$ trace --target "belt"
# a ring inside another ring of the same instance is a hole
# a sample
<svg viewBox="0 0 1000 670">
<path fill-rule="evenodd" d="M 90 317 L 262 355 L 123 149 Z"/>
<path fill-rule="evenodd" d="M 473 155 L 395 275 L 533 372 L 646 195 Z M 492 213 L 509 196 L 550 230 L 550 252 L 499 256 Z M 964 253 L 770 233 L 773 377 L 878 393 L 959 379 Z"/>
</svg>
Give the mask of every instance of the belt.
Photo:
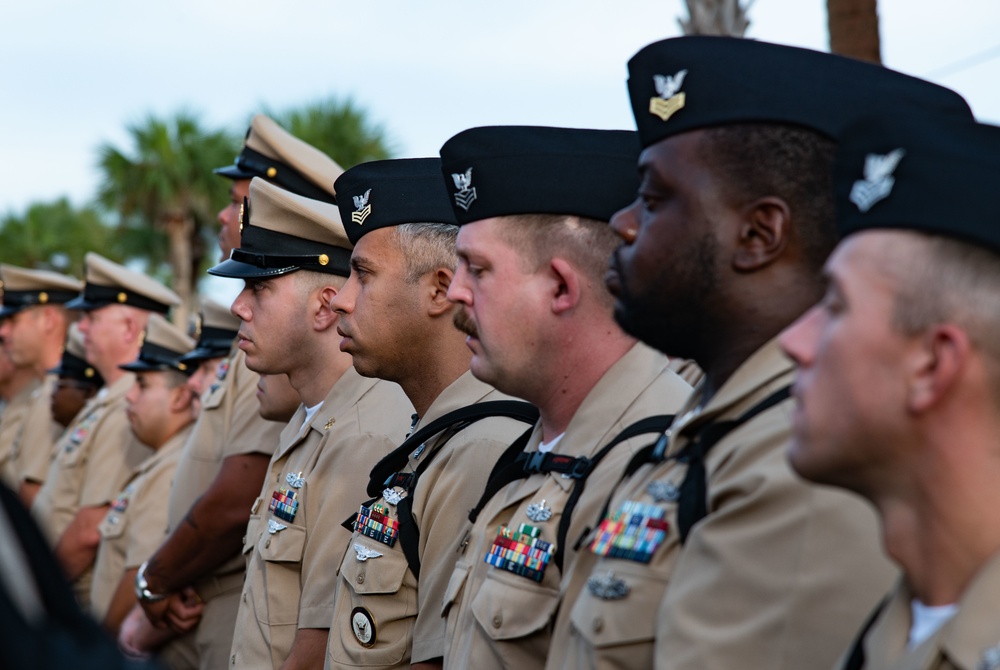
<svg viewBox="0 0 1000 670">
<path fill-rule="evenodd" d="M 237 572 L 209 577 L 194 584 L 194 589 L 203 602 L 207 602 L 212 599 L 230 592 L 242 589 L 245 577 L 245 571 L 242 570 Z"/>
</svg>

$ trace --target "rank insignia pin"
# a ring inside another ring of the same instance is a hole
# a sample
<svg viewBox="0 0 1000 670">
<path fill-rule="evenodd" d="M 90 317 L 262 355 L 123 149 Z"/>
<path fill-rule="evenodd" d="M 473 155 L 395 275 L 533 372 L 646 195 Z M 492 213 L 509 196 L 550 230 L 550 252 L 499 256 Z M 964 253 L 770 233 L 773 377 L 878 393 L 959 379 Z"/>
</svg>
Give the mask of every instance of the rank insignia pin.
<svg viewBox="0 0 1000 670">
<path fill-rule="evenodd" d="M 333 426 L 335 422 L 335 418 L 331 417 L 325 424 L 324 426 L 324 430 L 328 431 Z"/>
<path fill-rule="evenodd" d="M 679 92 L 688 71 L 684 69 L 671 76 L 654 75 L 654 86 L 658 94 L 650 99 L 649 112 L 665 122 L 674 114 L 685 106 L 687 95 L 683 92 Z"/>
<path fill-rule="evenodd" d="M 304 483 L 304 479 L 302 476 L 302 472 L 297 473 L 290 473 L 292 472 L 286 474 L 286 482 L 292 487 L 297 489 L 301 487 Z"/>
<path fill-rule="evenodd" d="M 532 522 L 543 522 L 549 520 L 552 515 L 552 511 L 551 507 L 546 506 L 546 502 L 544 498 L 540 503 L 533 503 L 529 505 L 525 513 Z"/>
<path fill-rule="evenodd" d="M 389 504 L 394 506 L 399 504 L 399 502 L 403 499 L 404 495 L 392 488 L 387 488 L 383 490 L 382 495 L 383 499 Z"/>
<path fill-rule="evenodd" d="M 268 520 L 268 532 L 273 535 L 278 532 L 287 528 L 288 527 L 284 524 L 279 523 L 272 519 Z"/>
<path fill-rule="evenodd" d="M 596 597 L 605 600 L 619 600 L 628 596 L 630 589 L 628 585 L 622 580 L 615 577 L 613 572 L 609 571 L 605 576 L 595 576 L 588 579 L 587 584 L 588 590 Z"/>
<path fill-rule="evenodd" d="M 383 554 L 375 550 L 369 548 L 356 542 L 353 547 L 356 552 L 358 561 L 363 562 L 369 559 L 381 557 Z"/>
<path fill-rule="evenodd" d="M 471 185 L 473 168 L 471 167 L 463 173 L 451 173 L 455 186 L 459 190 L 455 195 L 455 201 L 458 206 L 467 211 L 472 204 L 477 198 L 476 188 Z"/>
<path fill-rule="evenodd" d="M 426 448 L 426 443 L 421 443 L 414 451 L 412 454 L 412 458 L 415 460 L 419 459 L 423 452 Z"/>
<path fill-rule="evenodd" d="M 873 154 L 868 154 L 865 159 L 864 170 L 864 179 L 855 181 L 850 192 L 849 200 L 856 205 L 860 213 L 865 213 L 876 203 L 889 196 L 894 185 L 895 181 L 892 174 L 905 154 L 903 148 L 899 148 L 885 155 Z"/>
<path fill-rule="evenodd" d="M 369 203 L 369 199 L 372 189 L 368 189 L 363 195 L 357 196 L 352 196 L 356 211 L 351 214 L 351 221 L 359 225 L 363 225 L 366 219 L 371 213 L 372 209 Z"/>
<path fill-rule="evenodd" d="M 979 662 L 976 667 L 976 670 L 996 670 L 1000 669 L 1000 644 L 985 649 Z"/>
<path fill-rule="evenodd" d="M 680 490 L 676 485 L 668 481 L 652 481 L 647 485 L 646 492 L 653 498 L 655 502 L 677 502 L 680 498 Z"/>
</svg>

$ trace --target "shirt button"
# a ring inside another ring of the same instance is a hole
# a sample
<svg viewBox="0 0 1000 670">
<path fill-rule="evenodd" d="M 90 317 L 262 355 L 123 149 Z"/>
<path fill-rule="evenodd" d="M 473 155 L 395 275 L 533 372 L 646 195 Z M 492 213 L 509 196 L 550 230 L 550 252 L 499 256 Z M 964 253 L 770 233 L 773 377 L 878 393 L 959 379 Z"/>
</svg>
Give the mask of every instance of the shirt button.
<svg viewBox="0 0 1000 670">
<path fill-rule="evenodd" d="M 268 539 L 265 542 L 265 548 L 269 548 L 272 540 Z"/>
<path fill-rule="evenodd" d="M 359 572 L 356 578 L 357 583 L 362 585 L 365 581 L 365 573 L 363 572 Z"/>
<path fill-rule="evenodd" d="M 593 620 L 592 625 L 592 629 L 594 633 L 599 633 L 603 630 L 604 624 L 602 617 L 598 617 Z"/>
<path fill-rule="evenodd" d="M 492 620 L 492 624 L 494 628 L 499 628 L 502 624 L 502 615 L 498 614 L 494 616 Z"/>
</svg>

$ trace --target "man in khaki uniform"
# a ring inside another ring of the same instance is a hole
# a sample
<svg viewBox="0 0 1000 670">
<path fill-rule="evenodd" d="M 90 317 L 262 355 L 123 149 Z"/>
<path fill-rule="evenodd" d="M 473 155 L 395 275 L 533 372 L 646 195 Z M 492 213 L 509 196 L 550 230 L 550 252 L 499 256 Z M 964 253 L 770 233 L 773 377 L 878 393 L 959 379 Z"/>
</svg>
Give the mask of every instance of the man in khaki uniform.
<svg viewBox="0 0 1000 670">
<path fill-rule="evenodd" d="M 283 426 L 259 416 L 255 395 L 259 376 L 246 368 L 244 354 L 233 344 L 224 361 L 212 372 L 201 414 L 182 457 L 178 480 L 183 483 L 172 490 L 170 509 L 171 536 L 150 561 L 145 574 L 152 593 L 170 595 L 163 601 L 141 603 L 148 618 L 181 634 L 191 630 L 193 623 L 185 606 L 185 589 L 193 589 L 206 604 L 195 630 L 164 650 L 165 660 L 171 667 L 213 669 L 228 661 L 245 566 L 241 553 L 251 504 L 258 494 Z M 219 243 L 223 261 L 240 242 L 239 213 L 248 194 L 250 179 L 260 177 L 300 195 L 333 203 L 333 182 L 344 170 L 321 152 L 291 135 L 267 117 L 259 115 L 252 120 L 243 149 L 233 164 L 214 171 L 231 181 L 230 204 L 219 212 Z M 151 651 L 138 634 L 125 644 Z M 137 632 L 151 632 L 142 619 L 136 620 Z M 212 320 L 222 324 L 225 317 L 213 316 Z M 154 635 L 160 645 L 163 635 Z"/>
<path fill-rule="evenodd" d="M 693 358 L 707 374 L 668 431 L 633 463 L 583 547 L 597 560 L 576 606 L 561 613 L 552 667 L 763 668 L 787 670 L 829 666 L 894 574 L 878 543 L 876 521 L 869 507 L 853 497 L 802 482 L 789 468 L 783 455 L 791 430 L 791 366 L 778 349 L 776 336 L 822 293 L 821 264 L 836 241 L 829 181 L 834 141 L 845 120 L 871 104 L 935 105 L 968 118 L 967 105 L 951 92 L 878 67 L 816 52 L 744 40 L 683 38 L 650 44 L 630 61 L 629 87 L 642 145 L 639 198 L 611 221 L 625 243 L 613 256 L 607 284 L 616 297 L 615 316 L 624 328 L 660 350 Z M 737 99 L 725 93 L 738 84 L 745 93 Z"/>
<path fill-rule="evenodd" d="M 461 428 L 458 416 L 440 430 L 417 434 L 432 422 L 471 404 L 510 399 L 474 378 L 468 368 L 471 355 L 453 321 L 457 308 L 446 297 L 456 264 L 455 239 L 458 229 L 441 176 L 439 158 L 368 162 L 347 171 L 337 182 L 341 217 L 354 248 L 351 277 L 331 305 L 338 313 L 342 350 L 352 355 L 355 369 L 365 376 L 386 379 L 400 384 L 416 411 L 413 437 L 375 468 L 369 487 L 374 500 L 361 499 L 350 548 L 341 562 L 327 655 L 328 667 L 411 667 L 440 664 L 445 648 L 445 622 L 440 612 L 469 510 L 478 501 L 493 462 L 528 427 L 519 421 L 495 415 Z M 382 522 L 373 521 L 372 512 L 384 515 Z"/>
<path fill-rule="evenodd" d="M 447 635 L 445 666 L 478 668 L 541 667 L 545 662 L 557 609 L 571 604 L 582 586 L 577 578 L 575 542 L 598 511 L 625 462 L 640 442 L 622 442 L 593 468 L 590 459 L 624 426 L 640 418 L 676 410 L 692 389 L 669 369 L 669 360 L 623 333 L 611 319 L 611 298 L 602 283 L 607 257 L 616 242 L 605 221 L 634 195 L 637 140 L 634 133 L 553 128 L 495 127 L 464 130 L 441 148 L 443 172 L 461 228 L 457 239 L 459 266 L 448 296 L 462 305 L 459 327 L 468 334 L 472 372 L 481 380 L 539 406 L 540 418 L 517 460 L 502 471 L 516 474 L 484 503 L 461 544 L 461 554 L 446 593 Z M 585 483 L 572 515 L 563 509 Z"/>
<path fill-rule="evenodd" d="M 62 306 L 76 297 L 82 288 L 82 283 L 75 278 L 48 271 L 21 268 L 0 264 L 0 277 L 6 289 L 3 295 L 3 308 L 0 312 L 0 337 L 15 364 L 30 367 L 40 384 L 32 390 L 23 422 L 16 430 L 0 424 L 0 453 L 6 451 L 2 445 L 12 438 L 10 456 L 5 474 L 8 481 L 26 504 L 30 505 L 47 472 L 53 445 L 63 428 L 53 419 L 51 411 L 51 396 L 56 383 L 56 375 L 50 370 L 59 364 L 70 322 L 76 317 Z"/>
<path fill-rule="evenodd" d="M 229 204 L 219 212 L 217 219 L 220 225 L 219 242 L 225 261 L 231 249 L 239 247 L 240 241 L 239 216 L 240 210 L 249 194 L 250 181 L 254 178 L 265 179 L 293 193 L 324 202 L 335 203 L 334 182 L 344 171 L 337 163 L 317 149 L 290 134 L 267 116 L 258 114 L 252 120 L 247 132 L 243 148 L 232 165 L 215 169 L 214 173 L 232 180 Z"/>
<path fill-rule="evenodd" d="M 858 636 L 838 666 L 852 670 L 995 670 L 1000 667 L 1000 621 L 995 612 L 1000 593 L 1000 542 L 997 435 L 1000 430 L 1000 353 L 995 335 L 1000 324 L 1000 232 L 996 183 L 1000 176 L 1000 127 L 944 121 L 928 114 L 905 118 L 887 113 L 860 124 L 844 135 L 834 172 L 839 228 L 844 237 L 825 266 L 830 284 L 822 301 L 780 336 L 781 347 L 796 361 L 794 436 L 787 455 L 796 471 L 812 481 L 846 488 L 868 498 L 879 511 L 886 550 L 904 572 L 895 589 Z"/>
<path fill-rule="evenodd" d="M 162 541 L 167 529 L 167 510 L 164 504 L 169 494 L 181 451 L 197 412 L 196 395 L 187 385 L 188 375 L 195 369 L 178 360 L 195 346 L 195 342 L 182 331 L 155 313 L 149 320 L 144 341 L 137 360 L 119 367 L 136 375 L 136 381 L 126 394 L 127 414 L 131 429 L 138 440 L 153 451 L 152 455 L 137 466 L 99 527 L 101 537 L 91 590 L 91 611 L 114 636 L 125 617 L 136 602 L 137 594 L 135 585 L 140 566 Z"/>
<path fill-rule="evenodd" d="M 71 579 L 76 581 L 78 597 L 85 603 L 89 597 L 91 569 L 96 555 L 98 537 L 97 528 L 134 467 L 148 456 L 150 450 L 138 442 L 131 433 L 125 413 L 125 395 L 134 380 L 132 374 L 117 367 L 137 357 L 150 313 L 165 313 L 180 300 L 175 293 L 149 277 L 126 268 L 95 253 L 86 255 L 86 284 L 81 296 L 67 304 L 67 308 L 84 310 L 79 329 L 84 334 L 87 359 L 101 374 L 108 384 L 81 412 L 55 446 L 55 454 L 44 483 L 34 501 L 32 511 L 56 546 L 56 553 Z"/>
<path fill-rule="evenodd" d="M 261 494 L 252 507 L 244 551 L 249 561 L 246 585 L 242 593 L 230 663 L 239 668 L 315 667 L 322 663 L 331 619 L 336 573 L 332 568 L 346 551 L 350 533 L 338 524 L 352 513 L 372 467 L 405 434 L 406 418 L 413 409 L 395 384 L 362 378 L 350 365 L 350 356 L 338 350 L 337 315 L 328 306 L 349 273 L 350 245 L 335 206 L 295 195 L 256 178 L 251 185 L 251 210 L 245 213 L 241 243 L 228 260 L 210 270 L 214 275 L 244 278 L 246 285 L 231 308 L 240 319 L 239 346 L 246 354 L 247 367 L 264 374 L 286 373 L 304 403 L 283 432 Z"/>
<path fill-rule="evenodd" d="M 75 323 L 70 326 L 65 347 L 59 365 L 51 370 L 58 380 L 53 390 L 50 407 L 53 418 L 60 427 L 60 435 L 72 423 L 83 408 L 100 390 L 104 385 L 104 379 L 97 370 L 85 360 L 86 353 L 83 337 L 79 330 L 78 325 Z"/>
</svg>

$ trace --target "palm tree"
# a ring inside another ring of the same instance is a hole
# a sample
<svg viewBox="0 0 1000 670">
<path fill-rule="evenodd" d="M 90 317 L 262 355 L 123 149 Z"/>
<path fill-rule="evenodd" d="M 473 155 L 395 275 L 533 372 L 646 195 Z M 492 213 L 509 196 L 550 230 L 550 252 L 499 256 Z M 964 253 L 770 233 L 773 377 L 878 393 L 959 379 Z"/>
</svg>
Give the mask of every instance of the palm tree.
<svg viewBox="0 0 1000 670">
<path fill-rule="evenodd" d="M 686 20 L 682 17 L 678 21 L 682 30 L 685 35 L 715 35 L 737 37 L 743 37 L 750 23 L 746 13 L 755 0 L 747 0 L 744 4 L 737 0 L 685 0 L 689 16 Z"/>
<path fill-rule="evenodd" d="M 881 59 L 877 0 L 827 0 L 828 29 L 831 52 L 881 64 Z"/>
<path fill-rule="evenodd" d="M 367 111 L 359 107 L 349 98 L 344 99 L 330 98 L 300 107 L 277 111 L 265 109 L 263 113 L 270 117 L 293 135 L 324 152 L 345 169 L 362 162 L 390 158 L 394 150 L 382 126 L 369 120 Z"/>
<path fill-rule="evenodd" d="M 230 162 L 238 147 L 238 141 L 223 131 L 204 129 L 194 114 L 182 110 L 171 118 L 161 119 L 151 115 L 141 122 L 128 127 L 132 146 L 126 151 L 106 143 L 101 146 L 99 165 L 104 174 L 97 199 L 102 205 L 118 215 L 119 240 L 127 257 L 145 259 L 151 272 L 156 274 L 165 263 L 169 265 L 174 289 L 182 299 L 182 306 L 173 314 L 176 323 L 186 323 L 195 295 L 195 281 L 205 260 L 207 231 L 211 230 L 216 213 L 224 203 L 224 193 L 211 169 Z"/>
<path fill-rule="evenodd" d="M 91 207 L 76 208 L 64 197 L 52 202 L 32 204 L 23 215 L 7 214 L 0 222 L 0 262 L 36 269 L 49 269 L 82 277 L 84 258 L 87 250 L 100 249 L 105 255 L 120 261 L 121 256 L 114 247 L 114 239 L 111 228 L 104 222 L 96 209 Z"/>
</svg>

